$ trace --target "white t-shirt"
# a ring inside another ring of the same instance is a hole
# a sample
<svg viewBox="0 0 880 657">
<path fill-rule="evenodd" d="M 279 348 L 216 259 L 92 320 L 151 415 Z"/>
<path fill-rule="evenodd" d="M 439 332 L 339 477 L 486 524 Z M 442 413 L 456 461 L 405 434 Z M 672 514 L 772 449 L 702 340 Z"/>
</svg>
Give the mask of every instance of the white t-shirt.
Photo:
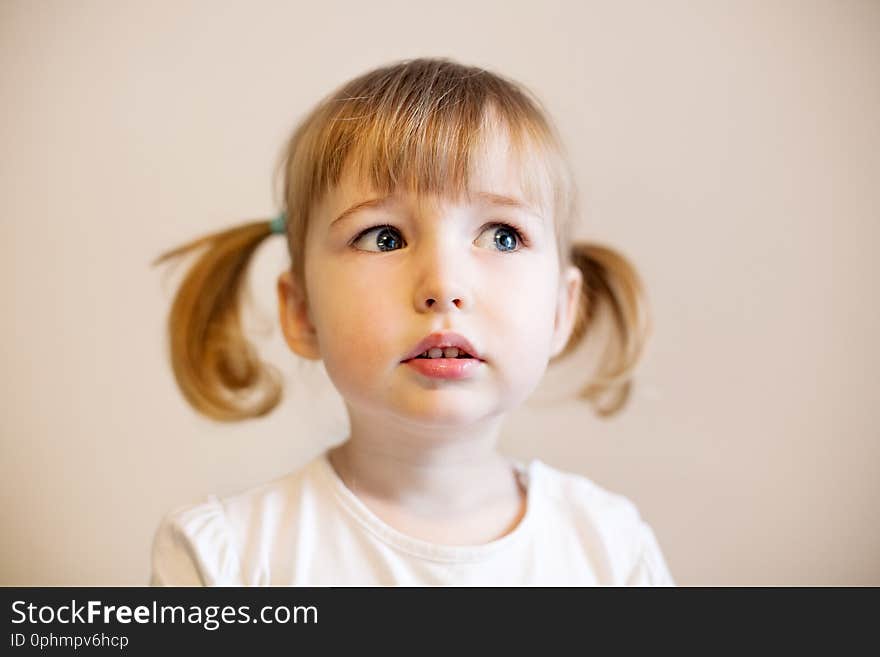
<svg viewBox="0 0 880 657">
<path fill-rule="evenodd" d="M 527 496 L 526 513 L 512 532 L 492 542 L 476 545 L 442 545 L 407 536 L 381 520 L 347 488 L 332 467 L 324 451 L 300 470 L 265 484 L 222 499 L 210 494 L 203 502 L 174 509 L 163 518 L 153 540 L 151 585 L 182 586 L 296 585 L 313 586 L 492 586 L 675 585 L 654 534 L 629 499 L 604 489 L 583 476 L 560 471 L 536 459 L 528 465 L 513 463 Z"/>
</svg>

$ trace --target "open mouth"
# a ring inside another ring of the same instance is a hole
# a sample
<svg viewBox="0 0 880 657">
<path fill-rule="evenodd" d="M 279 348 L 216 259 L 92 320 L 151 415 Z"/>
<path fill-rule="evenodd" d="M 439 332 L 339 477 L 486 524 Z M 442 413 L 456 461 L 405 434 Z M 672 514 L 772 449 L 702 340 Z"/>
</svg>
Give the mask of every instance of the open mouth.
<svg viewBox="0 0 880 657">
<path fill-rule="evenodd" d="M 476 358 L 459 347 L 432 347 L 410 360 L 418 359 L 429 360 L 443 360 L 474 359 Z"/>
</svg>

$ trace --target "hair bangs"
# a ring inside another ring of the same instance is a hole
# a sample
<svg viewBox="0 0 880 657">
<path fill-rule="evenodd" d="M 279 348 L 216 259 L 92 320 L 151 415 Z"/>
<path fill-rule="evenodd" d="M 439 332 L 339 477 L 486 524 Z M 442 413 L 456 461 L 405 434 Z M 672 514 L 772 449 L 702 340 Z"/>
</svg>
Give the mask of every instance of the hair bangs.
<svg viewBox="0 0 880 657">
<path fill-rule="evenodd" d="M 310 202 L 338 185 L 343 175 L 351 175 L 360 184 L 382 196 L 404 191 L 418 197 L 435 196 L 457 200 L 468 195 L 477 168 L 491 165 L 497 156 L 516 163 L 524 199 L 537 208 L 554 208 L 552 195 L 554 135 L 526 93 L 513 86 L 502 85 L 482 69 L 456 67 L 437 65 L 428 68 L 398 69 L 396 76 L 378 75 L 355 79 L 325 102 L 327 112 L 319 135 L 315 135 L 315 156 L 309 161 L 313 170 Z M 509 151 L 498 153 L 499 143 L 509 146 Z"/>
</svg>

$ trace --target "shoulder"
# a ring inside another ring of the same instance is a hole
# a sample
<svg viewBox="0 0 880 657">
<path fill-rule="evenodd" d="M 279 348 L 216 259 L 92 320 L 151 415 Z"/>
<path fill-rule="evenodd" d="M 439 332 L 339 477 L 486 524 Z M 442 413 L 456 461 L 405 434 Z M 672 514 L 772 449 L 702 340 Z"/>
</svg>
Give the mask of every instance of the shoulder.
<svg viewBox="0 0 880 657">
<path fill-rule="evenodd" d="M 536 460 L 535 467 L 540 473 L 546 500 L 552 513 L 564 516 L 565 522 L 577 532 L 582 542 L 601 554 L 615 583 L 634 585 L 674 585 L 673 581 L 653 531 L 641 515 L 635 503 L 625 496 L 605 488 L 583 475 L 558 469 Z"/>
<path fill-rule="evenodd" d="M 274 546 L 285 542 L 287 532 L 297 532 L 304 505 L 312 509 L 315 496 L 320 494 L 317 476 L 321 465 L 319 456 L 299 469 L 265 483 L 225 496 L 210 495 L 198 502 L 175 507 L 163 516 L 153 539 L 151 584 L 171 586 L 236 585 L 243 583 L 242 556 L 250 560 L 271 556 Z"/>
<path fill-rule="evenodd" d="M 163 516 L 153 537 L 151 586 L 198 586 L 224 583 L 234 578 L 237 567 L 237 559 L 222 503 L 212 494 L 202 501 L 176 507 Z"/>
<path fill-rule="evenodd" d="M 324 501 L 325 481 L 323 477 L 321 455 L 296 470 L 267 482 L 223 497 L 218 500 L 222 509 L 227 529 L 250 555 L 255 552 L 268 554 L 298 531 L 303 515 L 311 516 L 319 512 L 320 504 Z"/>
<path fill-rule="evenodd" d="M 558 469 L 552 466 L 539 462 L 535 466 L 540 468 L 547 500 L 559 510 L 593 519 L 596 523 L 596 529 L 606 533 L 618 533 L 630 531 L 637 527 L 641 521 L 640 514 L 635 504 L 625 496 L 605 488 L 583 475 Z"/>
</svg>

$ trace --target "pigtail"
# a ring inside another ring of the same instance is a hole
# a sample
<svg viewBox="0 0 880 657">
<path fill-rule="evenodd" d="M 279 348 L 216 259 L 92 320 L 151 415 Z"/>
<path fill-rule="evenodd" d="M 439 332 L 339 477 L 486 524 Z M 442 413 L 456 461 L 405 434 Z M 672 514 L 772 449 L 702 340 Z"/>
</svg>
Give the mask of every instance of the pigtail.
<svg viewBox="0 0 880 657">
<path fill-rule="evenodd" d="M 180 389 L 187 400 L 197 411 L 213 419 L 224 421 L 233 421 L 265 415 L 277 405 L 281 397 L 280 375 L 276 369 L 260 360 L 253 346 L 243 335 L 240 316 L 241 304 L 248 263 L 257 248 L 274 230 L 268 220 L 247 223 L 202 237 L 162 254 L 153 262 L 154 266 L 201 249 L 205 250 L 188 271 L 177 292 L 168 317 L 169 354 L 174 375 Z"/>
<path fill-rule="evenodd" d="M 623 255 L 607 247 L 589 243 L 574 243 L 571 254 L 572 264 L 579 268 L 583 276 L 579 309 L 571 337 L 559 357 L 563 357 L 578 346 L 594 323 L 599 307 L 608 306 L 613 324 L 613 340 L 604 351 L 595 375 L 587 386 L 581 390 L 580 397 L 590 401 L 599 417 L 609 417 L 621 410 L 629 398 L 632 385 L 632 374 L 652 329 L 643 284 L 635 268 Z M 600 403 L 600 398 L 610 394 L 610 400 L 604 405 Z"/>
</svg>

